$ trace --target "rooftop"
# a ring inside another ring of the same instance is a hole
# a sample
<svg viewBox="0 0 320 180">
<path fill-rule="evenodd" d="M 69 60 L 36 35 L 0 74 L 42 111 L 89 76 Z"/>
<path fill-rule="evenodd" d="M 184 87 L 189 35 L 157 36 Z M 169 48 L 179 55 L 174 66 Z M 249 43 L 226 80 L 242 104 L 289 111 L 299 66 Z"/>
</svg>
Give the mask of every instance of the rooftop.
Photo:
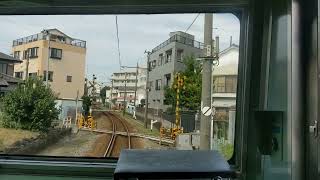
<svg viewBox="0 0 320 180">
<path fill-rule="evenodd" d="M 0 52 L 0 60 L 5 61 L 6 61 L 14 63 L 22 62 L 22 61 L 11 56 Z"/>
<path fill-rule="evenodd" d="M 153 53 L 161 49 L 169 44 L 173 42 L 176 42 L 184 44 L 195 48 L 202 49 L 204 48 L 204 43 L 200 42 L 190 38 L 184 36 L 178 35 L 180 34 L 176 34 L 174 35 L 173 35 L 168 39 L 156 47 L 152 49 L 152 53 Z"/>
<path fill-rule="evenodd" d="M 61 43 L 79 47 L 84 48 L 86 48 L 86 41 L 81 40 L 73 38 L 65 34 L 59 30 L 57 29 L 46 29 L 48 30 L 44 30 L 37 34 L 34 34 L 29 36 L 14 40 L 13 43 L 13 47 L 16 46 L 17 46 L 40 40 L 46 40 L 47 38 L 45 31 L 46 31 L 49 33 L 50 37 L 50 41 L 53 41 Z"/>
</svg>

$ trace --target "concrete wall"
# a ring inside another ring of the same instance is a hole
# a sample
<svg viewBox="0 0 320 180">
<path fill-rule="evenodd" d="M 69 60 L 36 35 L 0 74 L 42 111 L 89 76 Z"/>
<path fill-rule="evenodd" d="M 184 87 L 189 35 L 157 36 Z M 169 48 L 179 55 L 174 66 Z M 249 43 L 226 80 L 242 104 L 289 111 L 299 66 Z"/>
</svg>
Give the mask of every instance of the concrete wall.
<svg viewBox="0 0 320 180">
<path fill-rule="evenodd" d="M 74 123 L 76 118 L 76 107 L 78 107 L 78 113 L 81 113 L 82 109 L 82 102 L 80 99 L 78 102 L 78 106 L 76 106 L 76 101 L 71 99 L 60 99 L 55 101 L 56 103 L 56 107 L 62 110 L 61 111 L 59 115 L 59 117 L 60 122 L 62 122 L 66 117 L 70 116 L 72 119 L 72 123 Z"/>
</svg>

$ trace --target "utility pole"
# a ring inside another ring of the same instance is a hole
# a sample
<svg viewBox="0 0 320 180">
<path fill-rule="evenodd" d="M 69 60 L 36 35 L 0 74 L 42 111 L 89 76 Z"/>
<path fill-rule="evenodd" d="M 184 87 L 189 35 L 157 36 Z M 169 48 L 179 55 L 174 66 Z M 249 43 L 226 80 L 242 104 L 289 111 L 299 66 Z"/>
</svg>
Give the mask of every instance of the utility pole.
<svg viewBox="0 0 320 180">
<path fill-rule="evenodd" d="M 113 79 L 111 79 L 111 84 L 110 97 L 110 109 L 112 109 L 113 104 L 112 100 L 113 100 L 112 96 L 113 98 Z"/>
<path fill-rule="evenodd" d="M 45 36 L 46 36 L 46 38 L 48 41 L 48 54 L 47 63 L 46 78 L 46 86 L 47 88 L 49 84 L 48 83 L 49 71 L 49 67 L 50 53 L 50 34 L 48 30 L 45 30 L 43 31 Z"/>
<path fill-rule="evenodd" d="M 26 69 L 25 80 L 27 80 L 28 76 L 29 65 L 30 55 L 29 53 L 30 49 L 28 48 L 25 52 L 26 54 L 25 55 L 27 58 L 26 65 Z"/>
<path fill-rule="evenodd" d="M 138 63 L 137 61 L 136 71 L 136 75 L 135 88 L 134 101 L 134 107 L 136 107 L 136 103 L 137 97 L 136 98 L 137 94 L 137 90 L 138 76 L 138 70 L 139 66 L 138 68 Z"/>
<path fill-rule="evenodd" d="M 124 103 L 123 116 L 125 115 L 126 111 L 126 107 L 127 103 L 126 103 L 127 89 L 127 72 L 125 72 L 125 82 L 124 97 Z"/>
<path fill-rule="evenodd" d="M 146 54 L 147 52 L 147 70 L 146 85 L 146 91 L 145 106 L 145 112 L 144 123 L 144 127 L 147 128 L 148 116 L 148 103 L 149 105 L 148 101 L 149 83 L 149 72 L 150 66 L 149 68 L 150 56 L 151 52 L 149 51 L 145 51 Z"/>
<path fill-rule="evenodd" d="M 205 14 L 204 31 L 204 39 L 205 55 L 203 59 L 202 81 L 202 85 L 201 106 L 201 112 L 202 112 L 202 108 L 207 107 L 212 108 L 211 105 L 211 96 L 212 72 L 212 59 L 213 61 L 212 52 L 212 30 L 213 18 L 213 14 L 209 14 L 207 13 Z M 211 149 L 210 144 L 210 130 L 211 116 L 206 116 L 202 113 L 201 115 L 200 128 L 200 149 L 203 150 L 209 150 Z"/>
</svg>

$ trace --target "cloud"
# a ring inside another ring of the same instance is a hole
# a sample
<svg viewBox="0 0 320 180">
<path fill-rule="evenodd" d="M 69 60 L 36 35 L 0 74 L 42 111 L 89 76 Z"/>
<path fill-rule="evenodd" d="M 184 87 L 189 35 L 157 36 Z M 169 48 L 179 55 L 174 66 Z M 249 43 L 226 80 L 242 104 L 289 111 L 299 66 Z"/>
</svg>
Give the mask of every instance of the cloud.
<svg viewBox="0 0 320 180">
<path fill-rule="evenodd" d="M 104 82 L 108 80 L 113 71 L 119 71 L 116 31 L 114 15 L 54 15 L 46 16 L 33 15 L 31 16 L 0 16 L 1 26 L 6 28 L 1 28 L 0 51 L 6 53 L 10 54 L 13 40 L 30 35 L 35 34 L 46 28 L 57 28 L 72 37 L 87 41 L 87 54 L 86 59 L 89 78 L 93 74 L 99 74 Z M 145 65 L 146 57 L 144 53 L 145 50 L 150 50 L 169 38 L 169 33 L 173 31 L 185 31 L 198 14 L 160 14 L 158 15 L 118 15 L 118 21 L 121 55 L 121 61 L 123 65 L 135 66 L 139 60 L 139 64 Z M 219 28 L 213 31 L 213 36 L 220 35 L 220 46 L 222 50 L 229 45 L 230 36 L 233 36 L 233 42 L 237 44 L 239 43 L 240 24 L 238 19 L 232 14 L 214 14 L 213 21 L 213 26 Z M 200 15 L 188 31 L 188 33 L 193 34 L 196 40 L 203 42 L 203 29 L 204 13 Z"/>
</svg>

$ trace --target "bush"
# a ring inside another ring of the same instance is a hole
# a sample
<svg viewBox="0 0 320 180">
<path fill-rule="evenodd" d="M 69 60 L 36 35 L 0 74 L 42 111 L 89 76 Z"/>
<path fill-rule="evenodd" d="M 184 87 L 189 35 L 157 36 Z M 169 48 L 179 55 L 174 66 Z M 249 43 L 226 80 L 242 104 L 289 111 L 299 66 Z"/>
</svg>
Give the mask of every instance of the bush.
<svg viewBox="0 0 320 180">
<path fill-rule="evenodd" d="M 35 131 L 39 131 L 44 132 L 48 130 L 51 126 L 52 121 L 58 118 L 59 110 L 55 108 L 55 103 L 56 97 L 51 89 L 46 87 L 43 83 L 41 79 L 35 78 L 28 78 L 24 84 L 20 84 L 15 90 L 6 95 L 1 99 L 3 115 L 4 115 L 2 122 L 3 127 L 21 129 Z"/>
</svg>

